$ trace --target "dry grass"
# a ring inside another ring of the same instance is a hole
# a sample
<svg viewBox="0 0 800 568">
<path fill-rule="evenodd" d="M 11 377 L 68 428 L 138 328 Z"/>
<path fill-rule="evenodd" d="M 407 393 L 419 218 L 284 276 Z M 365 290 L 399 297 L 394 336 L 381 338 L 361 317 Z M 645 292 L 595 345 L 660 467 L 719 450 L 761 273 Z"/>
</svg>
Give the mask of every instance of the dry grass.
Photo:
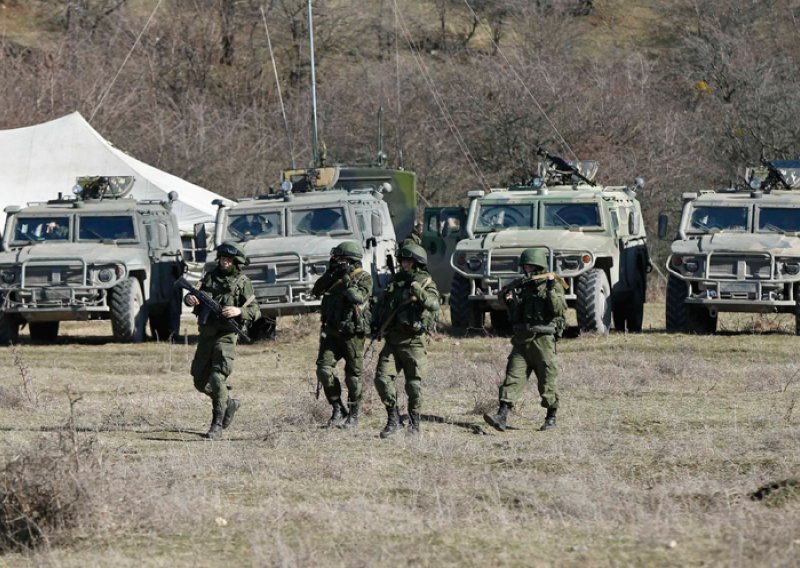
<svg viewBox="0 0 800 568">
<path fill-rule="evenodd" d="M 794 323 L 770 317 L 769 332 L 760 332 L 761 325 L 728 324 L 739 332 L 701 338 L 663 334 L 663 305 L 648 306 L 646 334 L 591 336 L 560 342 L 562 412 L 555 432 L 535 432 L 544 415 L 531 384 L 512 415 L 510 432 L 476 435 L 470 425 L 483 426 L 480 414 L 494 406 L 508 350 L 507 338 L 438 336 L 432 341 L 424 413 L 445 419 L 444 423 L 424 422 L 422 437 L 376 438 L 386 418 L 371 383 L 374 358 L 368 372 L 363 426 L 355 432 L 321 430 L 330 410 L 313 397 L 316 318 L 284 319 L 276 342 L 241 347 L 232 382 L 245 405 L 221 443 L 201 440 L 210 416 L 208 401 L 193 390 L 187 370 L 194 346 L 190 343 L 127 345 L 107 344 L 105 324 L 66 325 L 64 344 L 48 346 L 24 344 L 17 348 L 39 393 L 38 404 L 7 405 L 0 417 L 0 459 L 7 468 L 45 447 L 57 458 L 58 441 L 74 427 L 76 448 L 91 443 L 85 462 L 98 464 L 87 475 L 93 495 L 68 523 L 50 528 L 50 545 L 31 553 L 6 553 L 0 564 L 61 566 L 330 565 L 370 566 L 382 563 L 421 565 L 681 565 L 686 564 L 796 566 L 800 540 L 800 498 L 791 485 L 759 501 L 750 498 L 761 487 L 797 478 L 800 467 L 800 368 L 794 359 L 795 336 L 780 332 Z M 1 351 L 4 388 L 21 381 L 12 350 Z M 47 476 L 39 469 L 29 468 L 26 480 Z M 71 412 L 66 391 L 79 400 Z"/>
</svg>

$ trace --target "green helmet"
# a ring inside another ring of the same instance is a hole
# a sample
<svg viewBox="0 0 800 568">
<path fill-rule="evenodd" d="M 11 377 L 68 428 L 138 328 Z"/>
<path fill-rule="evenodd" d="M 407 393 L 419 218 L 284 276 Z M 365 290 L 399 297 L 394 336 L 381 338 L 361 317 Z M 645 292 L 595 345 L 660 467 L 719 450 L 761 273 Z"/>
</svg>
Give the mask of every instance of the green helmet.
<svg viewBox="0 0 800 568">
<path fill-rule="evenodd" d="M 549 265 L 545 250 L 540 248 L 529 248 L 522 252 L 519 259 L 519 264 L 520 268 L 526 264 L 534 265 L 546 270 Z"/>
<path fill-rule="evenodd" d="M 352 241 L 343 241 L 331 250 L 331 257 L 341 257 L 355 261 L 361 261 L 364 254 L 362 246 L 358 242 Z"/>
<path fill-rule="evenodd" d="M 243 248 L 240 244 L 228 241 L 221 244 L 215 249 L 218 257 L 226 256 L 233 259 L 235 264 L 242 266 L 247 264 L 247 258 Z"/>
<path fill-rule="evenodd" d="M 419 265 L 423 266 L 427 265 L 427 253 L 423 247 L 413 242 L 406 242 L 402 247 L 399 253 L 400 260 L 411 258 Z"/>
</svg>

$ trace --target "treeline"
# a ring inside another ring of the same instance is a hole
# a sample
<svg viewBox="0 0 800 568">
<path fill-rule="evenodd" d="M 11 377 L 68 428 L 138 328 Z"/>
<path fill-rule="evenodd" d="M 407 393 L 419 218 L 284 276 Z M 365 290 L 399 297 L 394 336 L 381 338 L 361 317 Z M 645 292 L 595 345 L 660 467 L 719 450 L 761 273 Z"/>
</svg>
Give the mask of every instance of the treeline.
<svg viewBox="0 0 800 568">
<path fill-rule="evenodd" d="M 681 191 L 725 185 L 762 156 L 793 159 L 800 154 L 800 91 L 797 87 L 800 50 L 800 2 L 793 0 L 667 0 L 643 2 L 572 0 L 316 0 L 314 13 L 320 130 L 329 162 L 374 162 L 378 151 L 378 108 L 384 108 L 384 149 L 392 163 L 417 171 L 422 204 L 463 203 L 466 190 L 530 179 L 538 145 L 569 159 L 595 159 L 601 162 L 600 181 L 621 185 L 641 175 L 648 184 L 640 194 L 652 233 L 658 211 L 677 208 Z M 78 110 L 106 137 L 130 154 L 228 197 L 248 196 L 277 183 L 279 171 L 293 162 L 305 166 L 310 160 L 310 97 L 306 0 L 0 0 L 5 33 L 0 45 L 0 128 L 27 126 Z M 278 82 L 273 71 L 267 31 L 273 48 Z"/>
</svg>

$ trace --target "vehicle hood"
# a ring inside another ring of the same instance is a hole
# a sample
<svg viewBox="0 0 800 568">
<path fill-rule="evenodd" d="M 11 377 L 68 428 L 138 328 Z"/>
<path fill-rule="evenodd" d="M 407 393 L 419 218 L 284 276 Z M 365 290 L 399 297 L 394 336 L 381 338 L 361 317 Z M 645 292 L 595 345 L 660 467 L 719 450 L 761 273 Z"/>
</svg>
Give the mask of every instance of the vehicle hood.
<svg viewBox="0 0 800 568">
<path fill-rule="evenodd" d="M 48 243 L 27 246 L 7 252 L 0 253 L 0 263 L 4 264 L 49 259 L 56 261 L 63 259 L 83 259 L 88 265 L 95 264 L 118 263 L 129 264 L 133 262 L 140 266 L 146 257 L 146 253 L 143 249 L 130 247 L 123 247 L 107 244 Z"/>
<path fill-rule="evenodd" d="M 253 261 L 258 262 L 258 257 L 269 257 L 280 256 L 292 253 L 296 253 L 305 258 L 312 257 L 329 257 L 331 249 L 345 240 L 353 240 L 351 235 L 333 237 L 321 236 L 306 236 L 286 237 L 270 239 L 254 239 L 243 243 L 246 255 Z"/>
<path fill-rule="evenodd" d="M 549 230 L 543 231 L 521 230 L 509 230 L 491 233 L 472 239 L 466 239 L 459 242 L 456 250 L 490 250 L 507 248 L 520 249 L 540 247 L 548 247 L 554 250 L 587 251 L 598 252 L 612 249 L 616 245 L 615 240 L 604 233 L 581 232 L 565 230 Z"/>
<path fill-rule="evenodd" d="M 677 240 L 672 243 L 671 248 L 673 254 L 706 254 L 710 252 L 770 252 L 783 255 L 800 255 L 800 237 L 792 235 L 774 234 L 730 233 L 722 232 L 684 240 Z"/>
</svg>

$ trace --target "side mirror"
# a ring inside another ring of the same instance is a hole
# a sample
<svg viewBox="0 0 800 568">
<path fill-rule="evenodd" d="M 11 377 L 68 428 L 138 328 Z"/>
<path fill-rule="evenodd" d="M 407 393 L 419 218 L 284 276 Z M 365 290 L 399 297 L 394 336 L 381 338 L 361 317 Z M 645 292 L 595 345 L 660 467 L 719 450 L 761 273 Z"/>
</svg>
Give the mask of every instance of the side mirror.
<svg viewBox="0 0 800 568">
<path fill-rule="evenodd" d="M 383 235 L 383 225 L 381 217 L 379 213 L 373 212 L 371 216 L 371 229 L 373 237 L 378 237 Z"/>
<path fill-rule="evenodd" d="M 668 226 L 668 215 L 661 213 L 658 218 L 658 235 L 659 239 L 665 239 L 667 234 Z"/>
</svg>

